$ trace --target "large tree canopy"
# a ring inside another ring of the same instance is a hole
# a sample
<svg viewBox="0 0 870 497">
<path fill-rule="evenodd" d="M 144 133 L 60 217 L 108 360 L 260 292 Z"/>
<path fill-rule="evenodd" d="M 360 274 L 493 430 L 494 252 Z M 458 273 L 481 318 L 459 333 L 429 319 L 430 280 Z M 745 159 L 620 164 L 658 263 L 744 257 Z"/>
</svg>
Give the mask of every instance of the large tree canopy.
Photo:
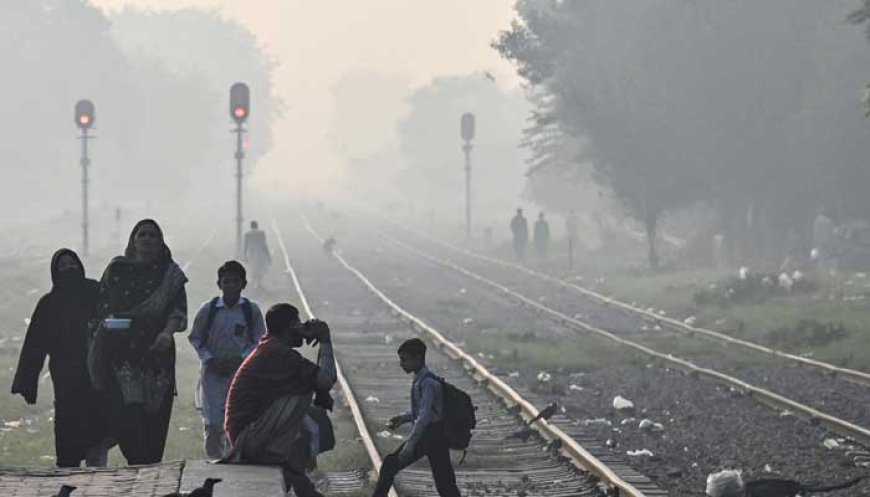
<svg viewBox="0 0 870 497">
<path fill-rule="evenodd" d="M 520 18 L 496 40 L 496 49 L 517 64 L 520 75 L 531 84 L 551 94 L 554 103 L 546 113 L 564 132 L 589 139 L 585 157 L 592 157 L 599 180 L 609 186 L 631 212 L 652 231 L 660 214 L 703 200 L 717 209 L 731 240 L 754 235 L 754 253 L 777 252 L 776 243 L 788 229 L 806 230 L 821 203 L 848 213 L 870 214 L 870 203 L 853 182 L 868 175 L 863 165 L 870 149 L 856 100 L 870 57 L 857 34 L 843 27 L 853 1 L 818 2 L 813 0 L 730 1 L 704 0 L 590 0 L 579 2 L 552 0 L 521 0 L 516 4 Z"/>
</svg>

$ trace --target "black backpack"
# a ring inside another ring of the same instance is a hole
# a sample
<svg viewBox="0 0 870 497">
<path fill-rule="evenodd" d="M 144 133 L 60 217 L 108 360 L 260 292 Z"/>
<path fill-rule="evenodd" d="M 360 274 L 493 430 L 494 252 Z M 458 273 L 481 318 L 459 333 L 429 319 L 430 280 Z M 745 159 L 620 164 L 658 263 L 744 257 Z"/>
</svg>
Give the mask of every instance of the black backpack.
<svg viewBox="0 0 870 497">
<path fill-rule="evenodd" d="M 465 451 L 469 446 L 472 436 L 472 431 L 476 426 L 475 406 L 467 393 L 447 382 L 442 378 L 430 373 L 433 378 L 440 382 L 442 389 L 442 415 L 446 438 L 450 449 Z"/>
<path fill-rule="evenodd" d="M 214 297 L 210 302 L 206 324 L 204 330 L 205 337 L 204 335 L 203 343 L 207 342 L 217 311 L 217 305 L 221 297 Z M 248 299 L 239 301 L 241 305 L 249 336 L 253 329 L 253 311 L 251 303 Z"/>
</svg>

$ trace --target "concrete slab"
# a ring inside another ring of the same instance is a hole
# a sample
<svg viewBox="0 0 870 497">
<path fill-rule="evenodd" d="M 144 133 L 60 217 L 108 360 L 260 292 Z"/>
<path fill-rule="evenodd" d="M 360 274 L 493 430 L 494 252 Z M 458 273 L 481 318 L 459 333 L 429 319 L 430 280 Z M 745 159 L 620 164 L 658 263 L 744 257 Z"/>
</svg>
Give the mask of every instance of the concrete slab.
<svg viewBox="0 0 870 497">
<path fill-rule="evenodd" d="M 160 497 L 177 490 L 181 475 L 182 461 L 145 466 L 93 469 L 82 468 L 78 469 L 48 468 L 0 467 L 0 497 L 42 497 L 56 494 L 62 484 L 77 486 L 74 496 L 81 497 Z"/>
<path fill-rule="evenodd" d="M 264 466 L 225 464 L 211 464 L 206 461 L 198 460 L 189 460 L 185 464 L 182 474 L 180 491 L 189 491 L 200 486 L 206 478 L 221 478 L 223 481 L 215 486 L 214 497 L 285 497 L 283 478 L 280 468 L 272 466 Z"/>
</svg>

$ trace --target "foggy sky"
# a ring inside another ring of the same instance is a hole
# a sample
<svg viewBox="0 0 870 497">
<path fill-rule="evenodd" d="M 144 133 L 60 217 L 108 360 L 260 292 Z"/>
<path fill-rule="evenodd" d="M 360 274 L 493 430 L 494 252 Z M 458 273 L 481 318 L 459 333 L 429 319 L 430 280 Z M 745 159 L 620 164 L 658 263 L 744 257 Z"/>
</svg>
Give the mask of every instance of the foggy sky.
<svg viewBox="0 0 870 497">
<path fill-rule="evenodd" d="M 332 101 L 331 89 L 345 74 L 361 70 L 398 76 L 409 82 L 408 92 L 384 103 L 386 109 L 395 109 L 413 88 L 426 84 L 434 77 L 483 70 L 493 73 L 502 86 L 515 85 L 514 69 L 489 46 L 498 31 L 505 28 L 513 17 L 512 2 L 501 0 L 429 0 L 425 1 L 381 0 L 322 2 L 285 0 L 92 0 L 93 4 L 111 10 L 131 6 L 141 9 L 214 8 L 240 22 L 255 33 L 278 62 L 276 84 L 278 93 L 287 104 L 286 114 L 275 130 L 276 146 L 259 167 L 251 185 L 261 187 L 268 185 L 323 190 L 341 179 L 346 164 L 330 136 Z M 374 126 L 392 126 L 390 120 L 372 116 Z M 252 109 L 252 119 L 256 119 L 256 109 Z"/>
</svg>

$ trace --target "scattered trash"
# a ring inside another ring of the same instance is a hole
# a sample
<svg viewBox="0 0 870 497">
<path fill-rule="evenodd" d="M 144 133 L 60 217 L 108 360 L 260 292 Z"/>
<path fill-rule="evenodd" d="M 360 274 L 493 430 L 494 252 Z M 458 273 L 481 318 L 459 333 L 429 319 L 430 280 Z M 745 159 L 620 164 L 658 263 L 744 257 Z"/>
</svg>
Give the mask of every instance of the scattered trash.
<svg viewBox="0 0 870 497">
<path fill-rule="evenodd" d="M 738 272 L 738 276 L 740 280 L 747 280 L 750 274 L 750 269 L 744 266 L 740 268 Z"/>
<path fill-rule="evenodd" d="M 366 397 L 365 401 L 371 403 L 380 403 L 380 401 L 377 397 L 371 396 L 367 396 L 369 397 Z"/>
<path fill-rule="evenodd" d="M 540 382 L 549 382 L 552 378 L 551 374 L 545 371 L 540 371 L 537 376 L 537 380 Z"/>
<path fill-rule="evenodd" d="M 655 422 L 649 419 L 645 418 L 640 421 L 638 426 L 640 430 L 650 432 L 660 432 L 664 430 L 663 424 Z"/>
<path fill-rule="evenodd" d="M 462 323 L 466 325 L 469 325 L 473 323 L 473 319 L 471 317 L 467 317 L 462 320 Z"/>
<path fill-rule="evenodd" d="M 683 323 L 689 326 L 694 326 L 697 320 L 698 319 L 694 316 L 690 316 L 683 321 Z"/>
<path fill-rule="evenodd" d="M 632 417 L 628 418 L 626 418 L 621 421 L 620 424 L 621 425 L 623 426 L 635 423 L 636 422 L 636 418 Z"/>
<path fill-rule="evenodd" d="M 612 422 L 604 418 L 595 418 L 591 419 L 587 419 L 583 420 L 580 424 L 584 426 L 612 426 Z"/>
<path fill-rule="evenodd" d="M 804 274 L 800 271 L 796 270 L 792 273 L 791 277 L 794 282 L 798 282 L 802 280 L 804 278 Z"/>
<path fill-rule="evenodd" d="M 392 433 L 390 431 L 384 430 L 385 431 L 378 432 L 377 435 L 378 437 L 383 438 L 390 438 L 392 437 Z"/>
<path fill-rule="evenodd" d="M 768 463 L 769 464 L 765 464 L 764 469 L 763 467 L 764 472 L 772 473 L 773 471 L 773 470 L 772 466 Z"/>
<path fill-rule="evenodd" d="M 619 395 L 614 397 L 612 404 L 614 409 L 619 410 L 626 410 L 634 408 L 634 404 L 629 400 Z"/>
<path fill-rule="evenodd" d="M 393 342 L 393 339 L 391 335 L 386 335 L 384 336 L 385 342 L 385 344 L 389 345 L 390 344 Z"/>
<path fill-rule="evenodd" d="M 189 428 L 184 426 L 181 426 L 177 429 L 182 432 L 187 431 L 189 431 Z"/>
<path fill-rule="evenodd" d="M 627 455 L 632 457 L 645 456 L 650 457 L 654 455 L 650 450 L 646 449 L 642 449 L 638 450 L 630 450 L 626 452 Z"/>
<path fill-rule="evenodd" d="M 575 384 L 570 384 L 569 386 L 569 390 L 574 391 L 581 391 L 585 390 L 580 386 Z"/>
<path fill-rule="evenodd" d="M 778 278 L 778 283 L 780 287 L 784 289 L 788 292 L 791 292 L 792 288 L 794 284 L 794 280 L 786 273 L 782 272 Z"/>
<path fill-rule="evenodd" d="M 507 375 L 511 378 L 518 378 L 520 375 L 521 374 L 517 371 L 512 371 L 514 372 L 511 372 Z"/>
<path fill-rule="evenodd" d="M 824 440 L 823 445 L 828 449 L 834 449 L 839 448 L 840 444 L 834 439 L 829 438 Z"/>
<path fill-rule="evenodd" d="M 459 291 L 460 294 L 466 294 L 466 290 L 465 288 L 461 288 Z"/>
<path fill-rule="evenodd" d="M 22 422 L 20 420 L 16 420 L 14 421 L 8 421 L 4 422 L 4 426 L 12 428 L 17 428 L 21 426 Z"/>
</svg>

